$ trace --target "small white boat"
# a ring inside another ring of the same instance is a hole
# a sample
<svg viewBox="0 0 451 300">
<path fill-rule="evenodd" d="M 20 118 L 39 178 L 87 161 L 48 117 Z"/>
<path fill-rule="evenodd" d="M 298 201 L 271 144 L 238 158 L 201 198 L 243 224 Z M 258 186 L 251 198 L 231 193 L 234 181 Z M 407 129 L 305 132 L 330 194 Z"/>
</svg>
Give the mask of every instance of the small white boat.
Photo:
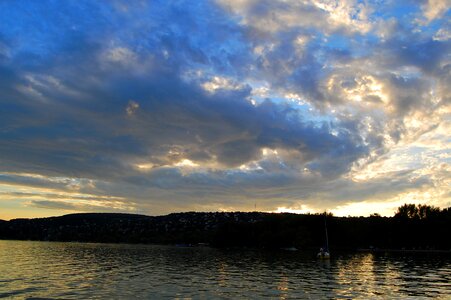
<svg viewBox="0 0 451 300">
<path fill-rule="evenodd" d="M 330 259 L 330 255 L 328 251 L 323 249 L 324 248 L 321 248 L 317 255 L 317 258 L 322 259 Z"/>
<path fill-rule="evenodd" d="M 290 251 L 297 251 L 299 250 L 295 247 L 286 247 L 284 248 L 280 248 L 281 250 Z"/>
</svg>

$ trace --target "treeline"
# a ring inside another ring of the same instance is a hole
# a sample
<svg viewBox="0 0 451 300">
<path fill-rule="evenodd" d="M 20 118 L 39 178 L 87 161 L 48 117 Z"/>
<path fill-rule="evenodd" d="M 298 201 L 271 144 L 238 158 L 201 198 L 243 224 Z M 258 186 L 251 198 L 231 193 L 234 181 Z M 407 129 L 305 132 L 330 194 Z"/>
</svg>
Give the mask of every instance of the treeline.
<svg viewBox="0 0 451 300">
<path fill-rule="evenodd" d="M 193 245 L 205 243 L 215 247 L 247 247 L 270 248 L 295 247 L 299 249 L 316 248 L 325 245 L 325 223 L 329 234 L 329 244 L 331 249 L 353 249 L 357 248 L 451 250 L 451 243 L 448 230 L 451 226 L 451 208 L 441 209 L 430 206 L 407 204 L 400 207 L 393 217 L 382 217 L 376 214 L 366 217 L 335 217 L 330 214 L 306 214 L 302 215 L 285 213 L 279 214 L 254 212 L 246 213 L 242 212 L 200 213 L 193 212 L 172 214 L 165 216 L 153 217 L 141 215 L 125 214 L 73 214 L 57 217 L 34 219 L 16 219 L 9 221 L 0 221 L 0 239 L 95 242 L 179 244 Z"/>
</svg>

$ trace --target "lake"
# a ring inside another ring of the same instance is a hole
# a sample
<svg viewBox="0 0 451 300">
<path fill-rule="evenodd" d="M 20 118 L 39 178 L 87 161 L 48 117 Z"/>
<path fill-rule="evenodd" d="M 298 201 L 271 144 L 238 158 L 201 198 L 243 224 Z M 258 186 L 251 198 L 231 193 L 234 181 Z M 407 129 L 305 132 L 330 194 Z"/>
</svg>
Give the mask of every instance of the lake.
<svg viewBox="0 0 451 300">
<path fill-rule="evenodd" d="M 355 298 L 411 298 L 434 297 L 451 298 L 451 256 L 443 253 L 376 254 L 366 253 L 335 253 L 330 261 L 318 261 L 312 252 L 295 251 L 231 250 L 202 247 L 182 247 L 146 245 L 73 243 L 21 241 L 0 241 L 0 298 L 60 298 L 69 299 L 168 298 L 193 299 L 202 298 L 214 299 L 243 298 L 259 299 L 263 298 L 278 299 Z"/>
</svg>

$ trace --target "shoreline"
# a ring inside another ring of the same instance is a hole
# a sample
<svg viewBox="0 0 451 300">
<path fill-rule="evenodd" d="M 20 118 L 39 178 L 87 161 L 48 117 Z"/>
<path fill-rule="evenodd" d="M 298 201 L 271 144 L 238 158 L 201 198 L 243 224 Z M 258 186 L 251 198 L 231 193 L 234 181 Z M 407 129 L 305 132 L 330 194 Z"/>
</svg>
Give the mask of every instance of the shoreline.
<svg viewBox="0 0 451 300">
<path fill-rule="evenodd" d="M 166 246 L 178 248 L 208 248 L 226 250 L 253 250 L 274 251 L 289 252 L 306 253 L 315 252 L 317 248 L 311 247 L 303 248 L 285 247 L 280 248 L 276 247 L 272 248 L 261 247 L 263 248 L 255 247 L 240 247 L 234 246 L 216 247 L 205 243 L 191 244 L 187 244 L 143 243 L 104 242 L 88 241 L 69 241 L 47 240 L 35 240 L 13 239 L 0 239 L 0 241 L 36 242 L 65 243 L 97 244 L 98 245 L 136 245 L 147 246 L 145 245 L 154 246 Z M 354 249 L 348 248 L 341 248 L 332 248 L 334 253 L 352 252 L 359 253 L 428 253 L 451 254 L 451 250 L 437 249 L 396 249 L 390 248 L 386 249 L 382 248 L 358 248 Z"/>
</svg>

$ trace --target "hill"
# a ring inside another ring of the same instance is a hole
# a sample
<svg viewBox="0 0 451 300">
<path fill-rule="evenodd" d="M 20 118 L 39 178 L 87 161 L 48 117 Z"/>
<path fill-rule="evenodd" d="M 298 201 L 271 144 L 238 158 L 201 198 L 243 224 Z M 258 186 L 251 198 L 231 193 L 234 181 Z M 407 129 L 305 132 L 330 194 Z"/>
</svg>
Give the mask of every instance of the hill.
<svg viewBox="0 0 451 300">
<path fill-rule="evenodd" d="M 130 214 L 102 213 L 72 214 L 56 217 L 33 219 L 16 219 L 0 222 L 0 239 L 96 242 L 121 243 L 195 244 L 206 243 L 216 247 L 248 247 L 271 248 L 290 247 L 307 248 L 324 246 L 325 240 L 324 227 L 325 215 L 309 214 L 302 215 L 286 213 L 282 214 L 255 212 L 186 212 L 154 217 L 150 216 Z M 451 249 L 451 240 L 448 233 L 451 223 L 451 211 L 449 208 L 424 217 L 399 213 L 393 217 L 381 217 L 376 215 L 369 217 L 335 217 L 329 214 L 326 219 L 329 233 L 329 243 L 331 248 L 340 249 L 372 248 L 411 249 Z"/>
</svg>

